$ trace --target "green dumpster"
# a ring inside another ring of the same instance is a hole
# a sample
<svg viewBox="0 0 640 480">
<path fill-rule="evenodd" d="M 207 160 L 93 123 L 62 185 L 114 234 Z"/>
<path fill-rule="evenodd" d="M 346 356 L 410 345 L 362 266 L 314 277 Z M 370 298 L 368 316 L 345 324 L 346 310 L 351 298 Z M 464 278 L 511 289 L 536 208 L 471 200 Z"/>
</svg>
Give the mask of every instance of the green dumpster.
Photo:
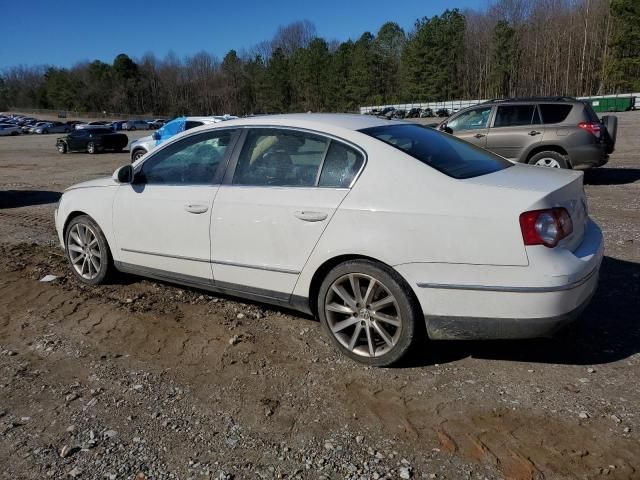
<svg viewBox="0 0 640 480">
<path fill-rule="evenodd" d="M 634 97 L 628 96 L 630 97 L 622 97 L 600 98 L 590 99 L 589 101 L 591 105 L 596 112 L 613 112 L 630 110 L 633 106 L 635 101 Z"/>
</svg>

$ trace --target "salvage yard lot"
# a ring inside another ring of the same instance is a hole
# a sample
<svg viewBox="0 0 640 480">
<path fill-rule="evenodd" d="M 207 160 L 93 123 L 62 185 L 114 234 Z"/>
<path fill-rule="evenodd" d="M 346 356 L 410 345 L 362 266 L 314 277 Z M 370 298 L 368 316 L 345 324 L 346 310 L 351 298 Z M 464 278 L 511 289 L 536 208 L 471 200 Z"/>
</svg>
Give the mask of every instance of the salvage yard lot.
<svg viewBox="0 0 640 480">
<path fill-rule="evenodd" d="M 354 363 L 334 351 L 316 321 L 290 312 L 124 275 L 106 287 L 79 286 L 68 269 L 54 234 L 53 211 L 61 191 L 71 184 L 108 174 L 129 161 L 128 153 L 58 155 L 54 135 L 0 138 L 0 453 L 3 478 L 123 478 L 377 478 L 640 478 L 640 135 L 640 112 L 621 113 L 616 150 L 607 166 L 586 173 L 585 180 L 590 213 L 603 229 L 606 245 L 599 290 L 581 320 L 555 339 L 523 342 L 429 343 L 401 369 L 370 369 Z M 37 281 L 48 273 L 60 277 L 51 284 Z"/>
</svg>

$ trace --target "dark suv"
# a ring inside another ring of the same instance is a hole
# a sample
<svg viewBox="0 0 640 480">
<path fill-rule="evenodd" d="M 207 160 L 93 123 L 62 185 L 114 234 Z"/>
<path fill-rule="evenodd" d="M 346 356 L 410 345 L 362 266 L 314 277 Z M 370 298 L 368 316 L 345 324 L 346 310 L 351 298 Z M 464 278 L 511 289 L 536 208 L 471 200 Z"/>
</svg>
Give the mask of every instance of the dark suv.
<svg viewBox="0 0 640 480">
<path fill-rule="evenodd" d="M 608 162 L 608 155 L 614 151 L 617 127 L 617 116 L 605 116 L 600 120 L 589 104 L 570 97 L 544 97 L 537 98 L 493 100 L 461 110 L 439 125 L 440 129 L 511 160 L 535 165 L 559 168 L 577 168 L 582 169 L 601 166 Z"/>
</svg>

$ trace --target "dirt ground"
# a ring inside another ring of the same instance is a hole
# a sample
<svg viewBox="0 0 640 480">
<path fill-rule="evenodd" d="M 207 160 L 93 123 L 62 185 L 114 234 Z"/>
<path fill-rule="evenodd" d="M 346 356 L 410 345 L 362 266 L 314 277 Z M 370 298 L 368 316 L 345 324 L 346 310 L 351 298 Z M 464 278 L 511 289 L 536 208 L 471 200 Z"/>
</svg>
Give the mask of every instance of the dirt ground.
<svg viewBox="0 0 640 480">
<path fill-rule="evenodd" d="M 260 305 L 124 275 L 108 286 L 81 287 L 71 276 L 54 234 L 53 211 L 61 191 L 73 183 L 109 174 L 128 161 L 128 154 L 56 154 L 54 136 L 0 137 L 0 466 L 0 477 L 14 479 L 69 478 L 189 478 L 242 479 L 263 478 L 356 479 L 403 478 L 543 479 L 640 478 L 640 135 L 640 112 L 621 113 L 617 148 L 607 166 L 586 173 L 585 180 L 591 214 L 604 230 L 606 249 L 599 290 L 581 320 L 554 339 L 522 342 L 424 343 L 424 350 L 399 369 L 368 369 L 335 353 L 314 319 Z M 60 277 L 51 283 L 38 281 L 47 273 Z"/>
</svg>

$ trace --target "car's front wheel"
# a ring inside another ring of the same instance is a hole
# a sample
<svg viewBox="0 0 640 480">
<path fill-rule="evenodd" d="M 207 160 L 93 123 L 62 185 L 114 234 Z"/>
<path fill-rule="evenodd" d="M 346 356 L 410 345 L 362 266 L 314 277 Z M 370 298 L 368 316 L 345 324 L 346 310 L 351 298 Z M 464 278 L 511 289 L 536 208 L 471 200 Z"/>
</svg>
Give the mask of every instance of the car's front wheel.
<svg viewBox="0 0 640 480">
<path fill-rule="evenodd" d="M 539 166 L 554 168 L 563 168 L 565 169 L 570 168 L 566 156 L 554 151 L 545 151 L 537 153 L 530 158 L 528 163 L 532 165 Z"/>
<path fill-rule="evenodd" d="M 419 305 L 410 292 L 410 288 L 399 274 L 385 265 L 368 260 L 355 260 L 342 263 L 331 270 L 325 278 L 319 290 L 317 307 L 321 323 L 336 347 L 352 359 L 369 365 L 382 367 L 394 364 L 407 354 L 418 337 L 419 327 L 424 320 L 421 316 Z"/>
<path fill-rule="evenodd" d="M 95 154 L 97 151 L 95 144 L 93 142 L 89 142 L 87 145 L 87 152 L 90 154 Z"/>
<path fill-rule="evenodd" d="M 80 215 L 72 220 L 68 226 L 65 235 L 65 245 L 66 255 L 76 278 L 83 283 L 90 285 L 102 284 L 112 270 L 111 254 L 106 240 L 102 231 L 92 218 L 86 215 Z"/>
<path fill-rule="evenodd" d="M 61 142 L 62 143 L 58 143 L 57 148 L 58 152 L 62 154 L 65 154 L 67 151 L 67 146 L 66 144 Z"/>
</svg>

